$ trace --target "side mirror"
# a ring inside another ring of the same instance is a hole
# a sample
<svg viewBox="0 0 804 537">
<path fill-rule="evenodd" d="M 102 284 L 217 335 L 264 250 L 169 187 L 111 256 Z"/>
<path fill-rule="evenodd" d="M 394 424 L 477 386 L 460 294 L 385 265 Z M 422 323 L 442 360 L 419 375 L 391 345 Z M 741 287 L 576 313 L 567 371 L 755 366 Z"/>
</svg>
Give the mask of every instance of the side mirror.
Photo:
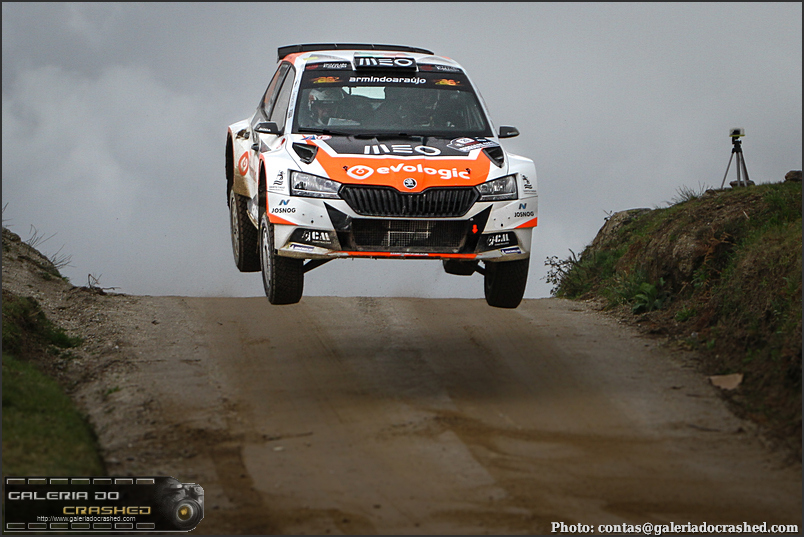
<svg viewBox="0 0 804 537">
<path fill-rule="evenodd" d="M 520 133 L 516 127 L 508 126 L 501 126 L 499 129 L 499 138 L 510 138 L 518 136 Z"/>
<path fill-rule="evenodd" d="M 277 135 L 282 134 L 278 126 L 275 122 L 260 122 L 254 127 L 254 131 L 264 134 L 268 134 Z"/>
</svg>

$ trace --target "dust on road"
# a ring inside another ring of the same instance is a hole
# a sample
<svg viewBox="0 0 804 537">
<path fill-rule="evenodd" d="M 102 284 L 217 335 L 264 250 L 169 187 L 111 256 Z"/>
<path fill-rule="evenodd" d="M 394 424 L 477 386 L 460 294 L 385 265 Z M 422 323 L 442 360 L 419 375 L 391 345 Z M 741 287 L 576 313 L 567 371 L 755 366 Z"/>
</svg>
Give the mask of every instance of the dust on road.
<svg viewBox="0 0 804 537">
<path fill-rule="evenodd" d="M 169 475 L 202 485 L 206 492 L 205 518 L 195 532 L 204 533 L 409 533 L 550 533 L 550 522 L 595 524 L 640 523 L 801 524 L 801 466 L 787 464 L 763 445 L 751 426 L 730 414 L 716 392 L 682 355 L 674 354 L 581 304 L 557 299 L 526 300 L 515 311 L 490 308 L 481 300 L 306 297 L 297 306 L 271 307 L 265 299 L 141 297 L 117 313 L 117 322 L 136 326 L 123 348 L 126 366 L 114 372 L 120 390 L 97 402 L 93 416 L 111 473 Z"/>
</svg>

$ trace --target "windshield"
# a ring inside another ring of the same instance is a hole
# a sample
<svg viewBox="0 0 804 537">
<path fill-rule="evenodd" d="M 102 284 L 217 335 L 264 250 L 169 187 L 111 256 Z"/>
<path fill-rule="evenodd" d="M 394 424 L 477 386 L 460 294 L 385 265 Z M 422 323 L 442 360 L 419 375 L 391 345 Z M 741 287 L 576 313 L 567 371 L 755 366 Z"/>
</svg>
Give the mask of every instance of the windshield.
<svg viewBox="0 0 804 537">
<path fill-rule="evenodd" d="M 303 74 L 295 113 L 293 133 L 326 132 L 331 134 L 394 135 L 402 134 L 451 137 L 464 136 L 492 136 L 491 131 L 478 100 L 466 76 L 459 72 L 430 72 L 390 73 L 316 69 L 309 65 Z"/>
</svg>

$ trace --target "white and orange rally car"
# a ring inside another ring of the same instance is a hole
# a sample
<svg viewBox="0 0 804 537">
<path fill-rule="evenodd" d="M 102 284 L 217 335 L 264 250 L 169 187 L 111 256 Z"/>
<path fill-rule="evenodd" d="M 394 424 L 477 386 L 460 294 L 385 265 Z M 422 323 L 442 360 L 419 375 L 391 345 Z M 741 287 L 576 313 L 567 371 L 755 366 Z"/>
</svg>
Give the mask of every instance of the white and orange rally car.
<svg viewBox="0 0 804 537">
<path fill-rule="evenodd" d="M 537 191 L 534 161 L 506 152 L 498 140 L 519 135 L 515 127 L 492 128 L 484 102 L 459 63 L 421 48 L 392 45 L 352 44 L 303 44 L 278 48 L 279 66 L 251 118 L 229 125 L 226 146 L 226 173 L 233 253 L 239 271 L 262 273 L 265 292 L 272 304 L 292 304 L 302 299 L 304 273 L 333 259 L 354 257 L 440 259 L 447 273 L 459 275 L 484 274 L 486 302 L 494 307 L 516 308 L 522 300 L 527 280 L 532 230 L 537 224 Z"/>
</svg>

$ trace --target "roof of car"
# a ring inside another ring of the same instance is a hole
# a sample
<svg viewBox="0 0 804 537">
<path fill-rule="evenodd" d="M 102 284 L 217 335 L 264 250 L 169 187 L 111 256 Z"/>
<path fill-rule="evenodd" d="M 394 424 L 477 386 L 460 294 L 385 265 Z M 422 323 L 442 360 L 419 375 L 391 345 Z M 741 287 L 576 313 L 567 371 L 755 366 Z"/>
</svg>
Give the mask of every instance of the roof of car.
<svg viewBox="0 0 804 537">
<path fill-rule="evenodd" d="M 289 54 L 305 52 L 340 50 L 362 50 L 383 51 L 406 52 L 434 55 L 434 53 L 427 49 L 402 45 L 373 44 L 359 43 L 320 43 L 316 44 L 300 44 L 284 46 L 278 48 L 278 61 L 280 61 Z"/>
</svg>

